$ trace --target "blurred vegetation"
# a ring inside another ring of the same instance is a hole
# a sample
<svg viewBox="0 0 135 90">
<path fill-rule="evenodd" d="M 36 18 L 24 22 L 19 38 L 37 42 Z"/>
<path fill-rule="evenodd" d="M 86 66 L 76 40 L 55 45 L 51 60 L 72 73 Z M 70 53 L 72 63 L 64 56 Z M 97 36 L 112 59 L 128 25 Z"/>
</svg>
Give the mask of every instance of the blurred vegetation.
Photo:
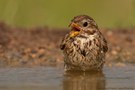
<svg viewBox="0 0 135 90">
<path fill-rule="evenodd" d="M 82 14 L 86 14 L 91 16 L 92 17 L 96 20 L 100 27 L 110 27 L 108 28 L 117 27 L 131 27 L 135 26 L 135 0 L 0 0 L 0 21 L 3 21 L 15 26 L 23 26 L 27 27 L 40 26 L 44 26 L 46 25 L 52 27 L 67 27 L 70 21 L 74 16 Z"/>
</svg>

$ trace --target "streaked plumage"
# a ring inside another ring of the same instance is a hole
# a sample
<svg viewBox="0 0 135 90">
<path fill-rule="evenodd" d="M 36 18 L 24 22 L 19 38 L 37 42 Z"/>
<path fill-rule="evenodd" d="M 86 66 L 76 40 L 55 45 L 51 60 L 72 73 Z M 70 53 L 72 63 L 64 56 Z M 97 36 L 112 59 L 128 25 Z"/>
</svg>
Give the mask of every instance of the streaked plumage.
<svg viewBox="0 0 135 90">
<path fill-rule="evenodd" d="M 71 22 L 70 26 L 71 28 L 70 32 L 66 35 L 62 41 L 60 46 L 63 51 L 64 55 L 64 59 L 65 69 L 68 70 L 81 70 L 85 71 L 92 70 L 102 70 L 103 65 L 105 61 L 104 62 L 105 54 L 107 51 L 108 50 L 107 43 L 101 32 L 100 32 L 96 23 L 92 18 L 86 15 L 75 16 L 74 18 Z"/>
</svg>

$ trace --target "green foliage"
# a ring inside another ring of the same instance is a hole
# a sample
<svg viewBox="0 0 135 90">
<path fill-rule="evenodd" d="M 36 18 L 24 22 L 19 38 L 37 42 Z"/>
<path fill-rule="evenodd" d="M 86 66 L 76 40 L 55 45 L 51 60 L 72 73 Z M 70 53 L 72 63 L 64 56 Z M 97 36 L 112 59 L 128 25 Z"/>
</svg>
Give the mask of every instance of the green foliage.
<svg viewBox="0 0 135 90">
<path fill-rule="evenodd" d="M 72 18 L 77 15 L 84 14 L 90 15 L 92 17 L 96 20 L 100 27 L 128 27 L 135 26 L 135 7 L 134 0 L 0 0 L 0 20 L 8 23 L 13 25 L 29 27 L 36 26 L 44 26 L 46 25 L 54 27 L 67 27 L 67 26 Z"/>
</svg>

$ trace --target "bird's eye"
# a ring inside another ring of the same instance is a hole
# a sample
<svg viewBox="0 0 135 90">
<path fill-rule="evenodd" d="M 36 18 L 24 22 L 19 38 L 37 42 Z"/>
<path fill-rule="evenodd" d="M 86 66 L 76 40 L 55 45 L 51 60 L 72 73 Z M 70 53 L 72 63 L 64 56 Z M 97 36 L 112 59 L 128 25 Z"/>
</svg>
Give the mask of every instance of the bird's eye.
<svg viewBox="0 0 135 90">
<path fill-rule="evenodd" d="M 84 22 L 83 25 L 85 27 L 89 26 L 88 25 L 88 22 Z"/>
</svg>

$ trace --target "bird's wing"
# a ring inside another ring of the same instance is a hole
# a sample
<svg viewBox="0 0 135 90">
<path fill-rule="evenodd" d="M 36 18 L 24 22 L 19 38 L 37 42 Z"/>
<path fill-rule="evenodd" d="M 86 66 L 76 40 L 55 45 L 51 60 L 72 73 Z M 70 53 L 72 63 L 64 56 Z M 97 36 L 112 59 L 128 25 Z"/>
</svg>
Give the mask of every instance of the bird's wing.
<svg viewBox="0 0 135 90">
<path fill-rule="evenodd" d="M 66 41 L 67 43 L 68 37 L 70 35 L 67 34 L 62 40 L 62 41 L 60 45 L 60 49 L 63 50 L 65 49 Z"/>
<path fill-rule="evenodd" d="M 106 52 L 108 51 L 108 47 L 107 42 L 103 35 L 102 34 L 101 32 L 101 43 L 103 52 L 107 53 Z"/>
</svg>

